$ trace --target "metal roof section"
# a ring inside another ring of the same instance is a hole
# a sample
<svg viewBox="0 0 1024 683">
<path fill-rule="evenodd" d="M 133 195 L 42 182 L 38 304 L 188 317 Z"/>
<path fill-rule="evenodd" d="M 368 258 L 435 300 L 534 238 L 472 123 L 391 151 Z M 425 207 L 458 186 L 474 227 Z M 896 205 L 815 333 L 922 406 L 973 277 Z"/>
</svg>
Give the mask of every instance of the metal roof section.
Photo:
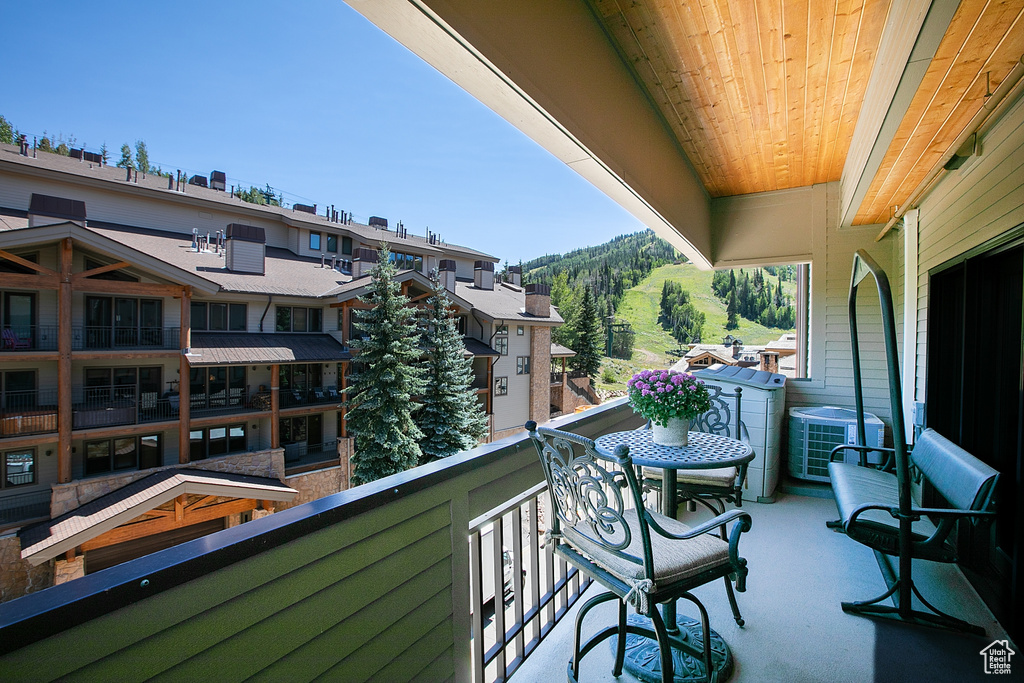
<svg viewBox="0 0 1024 683">
<path fill-rule="evenodd" d="M 191 494 L 264 500 L 291 501 L 298 492 L 275 479 L 211 471 L 174 468 L 160 471 L 137 480 L 45 523 L 23 529 L 19 533 L 23 550 L 21 556 L 34 565 L 38 565 L 168 502 L 183 494 Z"/>
<path fill-rule="evenodd" d="M 190 360 L 192 366 L 251 365 L 314 362 L 338 362 L 352 359 L 349 350 L 328 334 L 301 334 L 279 333 L 271 334 L 193 333 Z"/>
<path fill-rule="evenodd" d="M 500 353 L 484 342 L 468 337 L 463 337 L 465 349 L 464 357 L 473 357 L 477 356 L 484 357 L 499 357 Z"/>
<path fill-rule="evenodd" d="M 577 355 L 577 353 L 571 349 L 556 343 L 552 343 L 550 354 L 552 358 L 561 357 L 573 357 Z"/>
</svg>

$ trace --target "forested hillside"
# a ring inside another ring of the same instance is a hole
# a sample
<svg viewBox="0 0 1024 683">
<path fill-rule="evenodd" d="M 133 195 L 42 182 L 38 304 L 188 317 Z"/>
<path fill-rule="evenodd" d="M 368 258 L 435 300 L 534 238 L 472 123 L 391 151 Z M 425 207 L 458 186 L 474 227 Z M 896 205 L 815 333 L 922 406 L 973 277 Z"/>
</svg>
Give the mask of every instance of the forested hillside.
<svg viewBox="0 0 1024 683">
<path fill-rule="evenodd" d="M 600 317 L 612 316 L 626 291 L 640 282 L 659 266 L 675 262 L 677 258 L 675 251 L 669 243 L 648 230 L 642 232 L 619 236 L 604 244 L 580 249 L 564 254 L 547 255 L 522 264 L 524 282 L 556 285 L 556 277 L 564 273 L 564 281 L 572 290 L 588 284 L 595 299 L 596 309 Z"/>
</svg>

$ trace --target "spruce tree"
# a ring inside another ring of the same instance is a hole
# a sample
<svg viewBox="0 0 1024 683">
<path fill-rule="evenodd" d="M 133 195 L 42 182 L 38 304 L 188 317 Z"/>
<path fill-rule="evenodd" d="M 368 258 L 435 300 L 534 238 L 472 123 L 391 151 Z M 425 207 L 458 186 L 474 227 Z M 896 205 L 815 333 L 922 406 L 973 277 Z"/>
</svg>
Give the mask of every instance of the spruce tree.
<svg viewBox="0 0 1024 683">
<path fill-rule="evenodd" d="M 582 299 L 576 317 L 572 322 L 576 345 L 572 348 L 578 354 L 569 361 L 573 369 L 582 371 L 592 378 L 596 378 L 600 368 L 603 344 L 601 327 L 597 318 L 597 313 L 595 301 L 589 287 L 584 287 Z"/>
<path fill-rule="evenodd" d="M 411 416 L 416 406 L 411 398 L 423 391 L 422 372 L 418 362 L 421 355 L 415 310 L 408 306 L 409 299 L 400 293 L 400 285 L 394 281 L 395 270 L 387 245 L 381 245 L 378 264 L 371 270 L 367 294 L 359 300 L 371 306 L 369 310 L 356 310 L 355 328 L 366 338 L 351 340 L 352 348 L 358 352 L 358 368 L 347 391 L 351 397 L 347 414 L 348 428 L 355 439 L 355 452 L 350 459 L 354 467 L 352 482 L 358 485 L 404 471 L 417 465 L 421 457 L 419 441 L 423 436 Z"/>
<path fill-rule="evenodd" d="M 132 156 L 131 147 L 126 143 L 121 146 L 121 157 L 116 166 L 121 168 L 132 169 L 136 169 Z"/>
<path fill-rule="evenodd" d="M 472 387 L 474 377 L 471 359 L 464 356 L 465 346 L 450 310 L 450 298 L 435 269 L 431 274 L 433 291 L 426 303 L 427 313 L 423 338 L 426 355 L 426 387 L 420 399 L 422 406 L 415 421 L 424 435 L 420 443 L 423 463 L 443 458 L 476 446 L 482 436 L 486 434 L 488 425 L 487 417 Z"/>
<path fill-rule="evenodd" d="M 136 156 L 135 154 L 137 169 L 144 174 L 151 172 L 152 168 L 149 162 L 148 151 L 145 141 L 139 140 L 136 143 Z"/>
</svg>

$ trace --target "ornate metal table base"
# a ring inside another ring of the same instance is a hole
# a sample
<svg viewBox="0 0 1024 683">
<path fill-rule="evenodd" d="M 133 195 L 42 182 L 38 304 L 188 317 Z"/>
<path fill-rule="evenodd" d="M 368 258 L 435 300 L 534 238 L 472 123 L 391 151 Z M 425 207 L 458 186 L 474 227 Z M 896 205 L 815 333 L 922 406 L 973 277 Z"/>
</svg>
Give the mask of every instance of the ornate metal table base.
<svg viewBox="0 0 1024 683">
<path fill-rule="evenodd" d="M 624 669 L 637 678 L 648 683 L 661 683 L 661 672 L 659 648 L 649 619 L 632 613 L 627 620 L 628 627 L 634 627 L 650 631 L 650 637 L 629 633 L 626 637 L 626 644 Z M 680 633 L 669 636 L 674 642 L 672 650 L 674 680 L 680 682 L 707 680 L 701 655 L 703 634 L 699 621 L 680 614 L 676 620 Z M 712 663 L 717 673 L 717 681 L 724 682 L 730 677 L 733 669 L 733 659 L 727 644 L 715 631 L 711 630 Z M 617 636 L 609 640 L 613 654 L 617 643 Z"/>
</svg>

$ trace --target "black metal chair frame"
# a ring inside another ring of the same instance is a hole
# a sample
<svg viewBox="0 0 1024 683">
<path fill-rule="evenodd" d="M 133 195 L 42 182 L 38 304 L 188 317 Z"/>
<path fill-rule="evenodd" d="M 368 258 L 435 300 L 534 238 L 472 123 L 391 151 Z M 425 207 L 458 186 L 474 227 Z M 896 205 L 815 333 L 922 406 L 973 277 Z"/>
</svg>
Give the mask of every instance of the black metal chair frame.
<svg viewBox="0 0 1024 683">
<path fill-rule="evenodd" d="M 737 591 L 745 591 L 747 561 L 738 554 L 739 535 L 751 528 L 751 517 L 746 511 L 732 510 L 680 534 L 669 533 L 644 505 L 643 493 L 626 446 L 620 444 L 613 454 L 596 446 L 593 440 L 563 431 L 539 427 L 531 420 L 525 425 L 537 449 L 547 481 L 554 510 L 547 534 L 554 553 L 593 578 L 608 590 L 587 600 L 580 609 L 576 618 L 573 656 L 568 665 L 568 680 L 577 682 L 582 658 L 601 642 L 613 636 L 618 636 L 613 676 L 620 676 L 624 663 L 626 634 L 632 633 L 656 640 L 659 645 L 662 680 L 666 683 L 674 680 L 671 647 L 681 648 L 702 662 L 710 680 L 712 676 L 710 626 L 706 609 L 690 590 L 719 578 L 735 582 Z M 683 543 L 705 534 L 714 534 L 734 520 L 728 539 L 728 559 L 705 569 L 694 575 L 662 585 L 655 582 L 655 558 L 651 540 L 651 533 Z M 696 648 L 685 642 L 672 641 L 656 605 L 683 598 L 695 604 L 699 612 L 703 636 L 702 648 Z M 618 623 L 599 632 L 581 645 L 582 622 L 585 616 L 596 605 L 615 599 L 619 600 Z M 606 553 L 641 568 L 644 579 L 630 583 L 605 568 L 591 554 Z M 642 548 L 641 557 L 625 552 L 633 538 L 625 516 L 627 509 L 623 489 L 627 489 L 636 513 Z M 636 612 L 651 619 L 652 629 L 627 623 L 626 603 L 632 604 Z M 573 535 L 584 538 L 600 550 L 589 554 L 573 545 Z M 743 622 L 734 601 L 731 606 L 737 623 Z"/>
<path fill-rule="evenodd" d="M 723 388 L 711 384 L 708 388 L 711 395 L 712 408 L 697 417 L 691 426 L 697 431 L 725 436 L 749 442 L 749 434 L 746 427 L 741 421 L 742 387 L 735 387 L 733 394 L 735 398 L 735 411 L 730 406 Z M 737 468 L 738 472 L 733 485 L 729 487 L 710 484 L 700 484 L 689 482 L 677 482 L 677 502 L 699 503 L 716 515 L 724 513 L 726 503 L 732 503 L 742 508 L 742 487 L 746 477 L 748 465 L 745 463 Z M 655 490 L 661 492 L 661 479 L 643 475 L 643 487 L 645 491 Z M 690 474 L 699 474 L 701 470 L 691 470 Z M 650 429 L 650 423 L 643 428 Z"/>
<path fill-rule="evenodd" d="M 857 514 L 872 509 L 884 509 L 899 523 L 896 541 L 857 531 L 856 515 L 844 525 L 843 521 L 829 522 L 828 526 L 872 548 L 888 589 L 884 593 L 870 600 L 842 603 L 843 611 L 864 616 L 894 619 L 911 623 L 974 633 L 984 633 L 983 629 L 945 613 L 930 604 L 919 592 L 913 580 L 913 558 L 948 561 L 956 558 L 948 556 L 945 540 L 958 519 L 969 518 L 976 523 L 990 521 L 994 514 L 990 509 L 990 488 L 975 510 L 928 509 L 915 507 L 911 487 L 914 476 L 914 467 L 906 440 L 894 312 L 891 289 L 886 273 L 865 251 L 859 249 L 854 256 L 848 303 L 857 421 L 857 444 L 839 446 L 832 450 L 831 461 L 844 449 L 859 452 L 859 465 L 868 467 L 867 454 L 873 451 L 887 452 L 887 460 L 876 468 L 894 473 L 898 495 L 898 508 L 866 504 Z M 863 385 L 860 360 L 856 304 L 859 284 L 870 275 L 875 283 L 880 305 L 886 355 L 893 440 L 893 449 L 867 446 L 864 416 Z M 941 519 L 934 535 L 926 541 L 915 540 L 911 524 L 925 515 Z M 914 610 L 912 600 L 915 595 L 929 611 Z M 898 573 L 894 571 L 889 555 L 898 557 Z M 880 604 L 891 597 L 893 605 Z"/>
</svg>

